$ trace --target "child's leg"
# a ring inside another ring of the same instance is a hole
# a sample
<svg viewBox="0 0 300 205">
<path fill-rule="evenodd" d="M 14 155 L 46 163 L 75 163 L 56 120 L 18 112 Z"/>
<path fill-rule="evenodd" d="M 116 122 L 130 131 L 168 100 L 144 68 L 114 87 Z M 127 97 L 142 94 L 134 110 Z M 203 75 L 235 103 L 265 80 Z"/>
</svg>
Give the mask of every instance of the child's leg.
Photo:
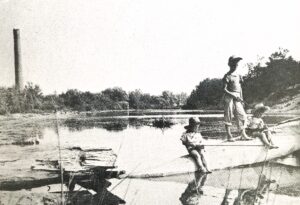
<svg viewBox="0 0 300 205">
<path fill-rule="evenodd" d="M 264 132 L 268 141 L 271 146 L 270 148 L 273 148 L 271 149 L 276 148 L 274 149 L 279 148 L 278 146 L 274 145 L 274 144 L 271 138 L 272 138 L 271 135 L 272 137 L 271 131 L 268 130 Z"/>
<path fill-rule="evenodd" d="M 190 150 L 189 153 L 194 159 L 196 162 L 196 166 L 197 164 L 198 169 L 202 171 L 202 170 L 206 170 L 203 168 L 205 168 L 202 162 L 202 160 L 200 156 L 200 155 L 197 150 L 193 149 L 194 150 Z"/>
<path fill-rule="evenodd" d="M 227 140 L 229 141 L 233 141 L 233 137 L 231 133 L 231 129 L 230 128 L 232 124 L 233 112 L 233 98 L 227 95 L 225 95 L 224 98 L 224 122 L 227 135 Z"/>
<path fill-rule="evenodd" d="M 229 125 L 225 125 L 225 127 L 227 135 L 227 140 L 230 141 L 234 141 L 233 136 L 232 136 L 230 127 L 232 126 Z"/>
<path fill-rule="evenodd" d="M 245 111 L 241 102 L 237 101 L 234 102 L 235 111 L 234 113 L 235 115 L 238 127 L 238 128 L 240 131 L 241 139 L 246 140 L 252 140 L 252 138 L 251 138 L 246 134 L 245 130 L 247 122 L 247 115 Z"/>
<path fill-rule="evenodd" d="M 269 147 L 272 145 L 268 142 L 270 141 L 268 140 L 265 133 L 256 133 L 255 135 L 261 139 L 265 146 Z"/>
<path fill-rule="evenodd" d="M 270 143 L 270 144 L 274 145 L 273 144 L 271 137 L 272 135 L 270 131 L 268 130 L 264 132 L 266 136 L 266 137 Z"/>
<path fill-rule="evenodd" d="M 209 168 L 208 170 L 207 162 L 205 158 L 204 149 L 200 149 L 199 151 L 203 165 L 206 170 L 206 171 L 210 172 Z"/>
<path fill-rule="evenodd" d="M 252 140 L 252 138 L 247 135 L 246 132 L 245 128 L 242 128 L 241 131 L 241 139 L 246 140 Z"/>
</svg>

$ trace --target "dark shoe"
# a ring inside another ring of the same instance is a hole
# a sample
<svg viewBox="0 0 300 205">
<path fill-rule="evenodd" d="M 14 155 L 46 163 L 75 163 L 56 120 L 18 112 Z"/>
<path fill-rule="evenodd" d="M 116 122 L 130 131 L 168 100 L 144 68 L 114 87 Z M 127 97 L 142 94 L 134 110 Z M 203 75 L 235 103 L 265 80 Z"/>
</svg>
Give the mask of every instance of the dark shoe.
<svg viewBox="0 0 300 205">
<path fill-rule="evenodd" d="M 280 147 L 271 145 L 270 147 L 269 145 L 269 149 L 278 149 Z"/>
</svg>

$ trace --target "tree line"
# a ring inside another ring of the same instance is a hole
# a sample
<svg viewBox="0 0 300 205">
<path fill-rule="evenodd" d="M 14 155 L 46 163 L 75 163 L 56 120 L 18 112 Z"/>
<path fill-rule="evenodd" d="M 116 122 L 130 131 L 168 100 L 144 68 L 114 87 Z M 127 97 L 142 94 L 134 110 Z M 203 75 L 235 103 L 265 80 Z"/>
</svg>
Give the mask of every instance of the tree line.
<svg viewBox="0 0 300 205">
<path fill-rule="evenodd" d="M 244 81 L 243 86 L 243 90 L 244 100 L 249 104 L 263 101 L 267 99 L 269 104 L 274 104 L 288 95 L 294 95 L 300 92 L 299 87 L 294 86 L 300 83 L 300 62 L 296 60 L 291 56 L 288 55 L 288 50 L 284 49 L 280 49 L 271 55 L 263 65 L 262 60 L 254 64 L 249 62 L 248 66 L 248 73 L 243 78 Z M 222 103 L 223 89 L 223 80 L 217 78 L 211 79 L 207 78 L 199 83 L 191 93 L 187 100 L 187 102 L 184 106 L 185 109 L 195 109 L 212 108 L 221 109 L 223 105 Z M 293 87 L 287 91 L 287 88 Z"/>
<path fill-rule="evenodd" d="M 107 110 L 138 109 L 173 109 L 177 108 L 190 109 L 222 109 L 223 84 L 222 79 L 217 78 L 211 79 L 207 78 L 199 83 L 189 96 L 184 93 L 175 94 L 169 91 L 164 91 L 159 95 L 152 95 L 145 93 L 138 89 L 127 93 L 123 89 L 118 87 L 106 89 L 99 93 L 83 92 L 76 89 L 71 89 L 58 95 L 44 95 L 38 85 L 28 83 L 22 91 L 19 91 L 14 88 L 0 88 L 0 114 L 13 113 L 40 112 L 59 110 L 90 111 Z M 288 55 L 288 50 L 284 49 L 280 49 L 269 56 L 265 64 L 260 61 L 254 64 L 249 62 L 248 67 L 248 73 L 243 77 L 244 81 L 243 86 L 244 98 L 249 104 L 262 101 L 267 98 L 271 102 L 275 102 L 287 95 L 286 88 L 300 84 L 300 63 Z M 289 95 L 293 95 L 299 93 L 299 87 L 293 89 L 289 89 Z"/>
<path fill-rule="evenodd" d="M 144 93 L 140 90 L 132 91 L 128 93 L 119 87 L 110 88 L 106 89 L 99 93 L 83 92 L 76 89 L 70 89 L 65 92 L 58 95 L 43 95 L 43 94 L 39 86 L 29 82 L 21 92 L 14 88 L 0 88 L 0 114 L 17 113 L 26 113 L 51 112 L 56 110 L 75 111 L 90 111 L 113 110 L 136 109 L 172 109 L 179 108 L 186 103 L 187 96 L 185 93 L 175 94 L 169 91 L 163 91 L 161 95 L 151 95 L 147 93 Z"/>
</svg>

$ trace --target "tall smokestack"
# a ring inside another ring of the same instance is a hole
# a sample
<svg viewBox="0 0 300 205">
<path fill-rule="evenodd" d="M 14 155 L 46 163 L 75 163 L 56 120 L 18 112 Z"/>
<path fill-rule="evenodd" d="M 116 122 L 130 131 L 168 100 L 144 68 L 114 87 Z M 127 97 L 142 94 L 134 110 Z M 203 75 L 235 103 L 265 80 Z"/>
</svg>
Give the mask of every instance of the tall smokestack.
<svg viewBox="0 0 300 205">
<path fill-rule="evenodd" d="M 15 85 L 18 90 L 22 90 L 23 88 L 23 79 L 22 72 L 21 55 L 21 48 L 20 37 L 20 33 L 19 29 L 13 29 L 14 43 L 14 54 L 15 72 Z"/>
</svg>

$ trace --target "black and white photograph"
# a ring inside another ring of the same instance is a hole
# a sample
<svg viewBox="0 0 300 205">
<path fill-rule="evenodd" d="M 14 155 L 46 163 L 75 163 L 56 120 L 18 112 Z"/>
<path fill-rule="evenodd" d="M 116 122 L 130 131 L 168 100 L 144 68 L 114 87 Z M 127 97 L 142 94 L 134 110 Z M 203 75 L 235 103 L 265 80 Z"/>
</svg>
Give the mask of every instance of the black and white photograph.
<svg viewBox="0 0 300 205">
<path fill-rule="evenodd" d="M 300 1 L 296 0 L 187 0 L 0 0 L 0 205 L 239 205 L 300 205 Z"/>
</svg>

